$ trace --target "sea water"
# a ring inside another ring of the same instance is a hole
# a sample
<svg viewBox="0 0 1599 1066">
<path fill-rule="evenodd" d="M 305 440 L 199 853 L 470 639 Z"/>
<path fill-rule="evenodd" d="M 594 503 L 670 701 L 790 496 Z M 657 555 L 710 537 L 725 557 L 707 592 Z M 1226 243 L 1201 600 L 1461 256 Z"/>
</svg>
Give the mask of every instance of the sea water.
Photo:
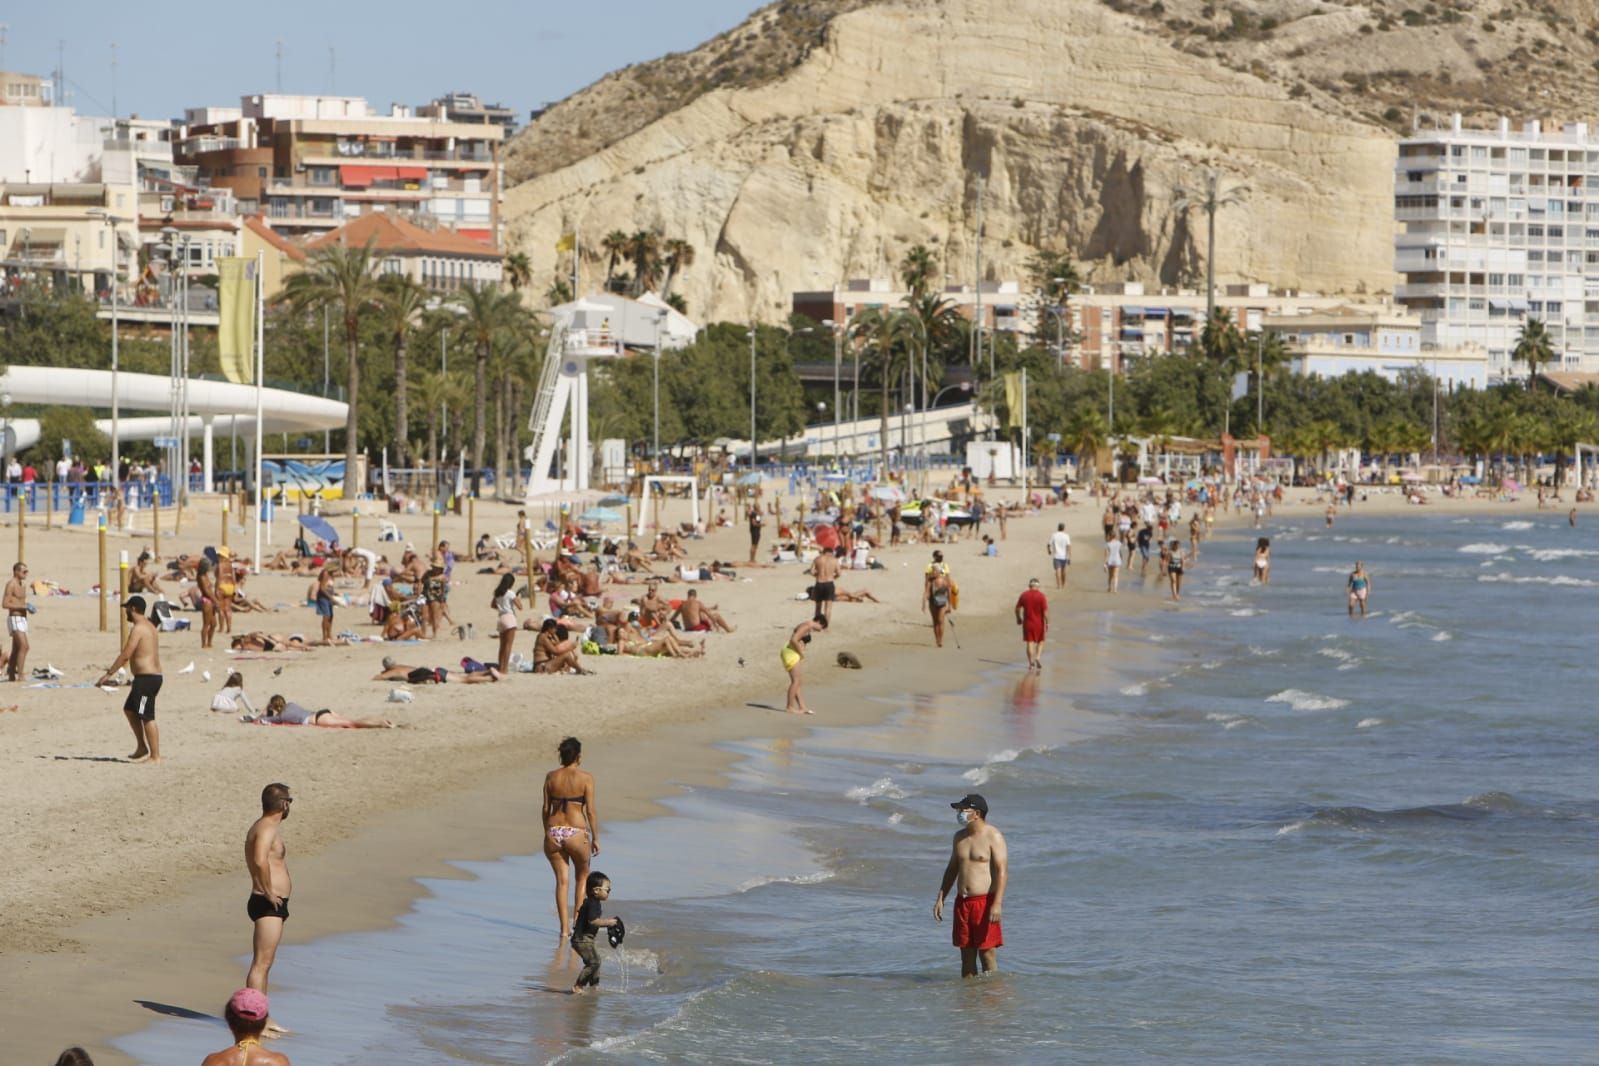
<svg viewBox="0 0 1599 1066">
<path fill-rule="evenodd" d="M 1367 520 L 1357 510 L 1327 529 L 1320 519 L 1272 524 L 1272 585 L 1250 584 L 1251 541 L 1238 534 L 1205 544 L 1178 607 L 1116 611 L 1161 594 L 1134 571 L 1119 599 L 1073 590 L 1103 608 L 1086 639 L 1049 645 L 1042 678 L 971 651 L 974 686 L 957 694 L 906 694 L 878 726 L 817 729 L 803 740 L 740 743 L 726 784 L 674 799 L 671 816 L 608 829 L 598 863 L 616 885 L 608 910 L 628 921 L 622 952 L 606 950 L 600 996 L 566 997 L 577 963 L 556 943 L 548 864 L 538 855 L 467 865 L 473 880 L 437 881 L 397 929 L 287 947 L 275 970 L 274 1007 L 301 1032 L 284 1049 L 308 1063 L 959 1062 L 1599 1062 L 1593 1004 L 1599 992 L 1599 728 L 1588 694 L 1599 528 L 1552 515 L 1520 519 L 1422 514 Z M 1010 850 L 1000 975 L 962 982 L 948 928 L 930 913 L 956 825 L 950 800 L 981 791 Z M 226 1042 L 213 1021 L 166 1020 L 119 1045 L 143 1063 L 187 1061 Z M 1369 619 L 1347 617 L 1343 582 L 1357 558 L 1373 577 Z M 1124 671 L 1114 684 L 1085 693 L 1077 679 L 1096 660 Z"/>
</svg>

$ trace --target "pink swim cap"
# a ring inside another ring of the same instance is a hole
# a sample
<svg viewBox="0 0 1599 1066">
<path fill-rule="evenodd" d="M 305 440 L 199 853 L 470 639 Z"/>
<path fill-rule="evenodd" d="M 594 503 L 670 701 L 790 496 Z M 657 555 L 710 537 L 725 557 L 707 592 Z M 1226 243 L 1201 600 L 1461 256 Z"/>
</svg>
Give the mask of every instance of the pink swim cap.
<svg viewBox="0 0 1599 1066">
<path fill-rule="evenodd" d="M 246 988 L 236 991 L 228 1002 L 227 1009 L 238 1018 L 251 1021 L 263 1020 L 268 1017 L 269 1005 L 267 994 L 258 990 Z"/>
</svg>

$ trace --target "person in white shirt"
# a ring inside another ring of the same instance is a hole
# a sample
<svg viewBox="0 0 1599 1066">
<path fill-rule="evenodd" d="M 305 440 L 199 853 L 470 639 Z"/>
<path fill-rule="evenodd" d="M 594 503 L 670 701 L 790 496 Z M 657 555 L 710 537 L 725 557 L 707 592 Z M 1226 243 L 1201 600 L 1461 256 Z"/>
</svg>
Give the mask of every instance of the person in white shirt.
<svg viewBox="0 0 1599 1066">
<path fill-rule="evenodd" d="M 215 712 L 227 712 L 236 713 L 242 710 L 252 716 L 258 714 L 244 691 L 242 677 L 239 672 L 235 671 L 230 673 L 223 687 L 213 696 L 211 710 Z"/>
<path fill-rule="evenodd" d="M 66 456 L 59 459 L 55 465 L 55 477 L 58 482 L 63 482 L 68 480 L 71 467 L 71 462 Z"/>
<path fill-rule="evenodd" d="M 1051 535 L 1048 545 L 1048 549 L 1053 561 L 1057 589 L 1064 589 L 1067 584 L 1067 572 L 1070 565 L 1071 543 L 1070 535 L 1064 531 L 1064 523 L 1059 523 L 1056 532 Z"/>
</svg>

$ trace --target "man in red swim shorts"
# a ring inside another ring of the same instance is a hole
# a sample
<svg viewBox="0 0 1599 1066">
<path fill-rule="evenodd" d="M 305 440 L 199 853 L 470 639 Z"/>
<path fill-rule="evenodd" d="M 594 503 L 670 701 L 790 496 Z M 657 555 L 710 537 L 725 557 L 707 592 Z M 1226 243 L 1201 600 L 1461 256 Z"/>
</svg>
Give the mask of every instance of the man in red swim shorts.
<svg viewBox="0 0 1599 1066">
<path fill-rule="evenodd" d="M 942 921 L 944 901 L 952 887 L 958 886 L 953 922 L 953 943 L 961 952 L 963 978 L 978 976 L 980 962 L 982 974 L 997 970 L 997 949 L 1003 945 L 1001 920 L 1003 897 L 1008 878 L 1006 846 L 1002 834 L 987 823 L 988 805 L 982 795 L 970 794 L 951 805 L 963 827 L 954 835 L 952 851 L 933 910 L 935 920 Z"/>
</svg>

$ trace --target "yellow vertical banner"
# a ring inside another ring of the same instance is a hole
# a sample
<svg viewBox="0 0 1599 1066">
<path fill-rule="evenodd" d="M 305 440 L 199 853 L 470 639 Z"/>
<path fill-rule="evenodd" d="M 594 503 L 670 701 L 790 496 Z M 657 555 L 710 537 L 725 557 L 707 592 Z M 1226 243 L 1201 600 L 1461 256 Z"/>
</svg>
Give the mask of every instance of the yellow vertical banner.
<svg viewBox="0 0 1599 1066">
<path fill-rule="evenodd" d="M 1008 427 L 1019 428 L 1024 424 L 1024 399 L 1020 372 L 1011 371 L 1004 374 Z"/>
<path fill-rule="evenodd" d="M 228 381 L 240 384 L 254 384 L 254 354 L 256 294 L 255 288 L 256 258 L 218 257 L 216 261 L 219 278 L 219 322 L 218 345 L 221 370 Z"/>
</svg>

